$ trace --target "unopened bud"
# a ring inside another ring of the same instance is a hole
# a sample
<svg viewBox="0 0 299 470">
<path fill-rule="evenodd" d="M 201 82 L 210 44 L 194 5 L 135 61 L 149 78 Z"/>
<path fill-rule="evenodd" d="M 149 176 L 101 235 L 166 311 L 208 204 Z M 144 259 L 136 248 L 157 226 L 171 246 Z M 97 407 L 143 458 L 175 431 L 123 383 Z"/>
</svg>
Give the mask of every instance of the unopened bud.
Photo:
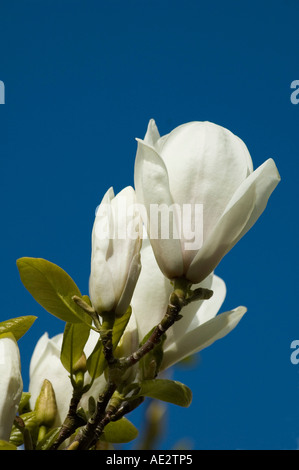
<svg viewBox="0 0 299 470">
<path fill-rule="evenodd" d="M 54 423 L 57 412 L 57 406 L 54 389 L 53 388 L 51 382 L 45 379 L 42 386 L 40 393 L 36 401 L 35 408 L 36 416 L 41 425 L 43 425 L 47 427 L 51 427 Z"/>
<path fill-rule="evenodd" d="M 213 291 L 209 289 L 205 288 L 198 288 L 193 291 L 191 291 L 191 296 L 190 294 L 189 302 L 191 302 L 199 300 L 207 300 L 211 298 L 213 294 Z"/>
<path fill-rule="evenodd" d="M 75 378 L 75 383 L 73 383 L 73 386 L 77 389 L 82 389 L 82 388 L 84 384 L 84 375 L 87 369 L 87 364 L 86 357 L 84 353 L 83 352 L 81 356 L 79 359 L 74 365 L 72 369 L 72 373 L 74 374 Z"/>
<path fill-rule="evenodd" d="M 181 310 L 182 306 L 182 302 L 181 297 L 176 293 L 178 292 L 173 292 L 170 296 L 169 302 L 170 306 L 171 306 L 179 310 Z"/>
<path fill-rule="evenodd" d="M 85 373 L 87 369 L 87 365 L 86 356 L 84 352 L 83 352 L 81 356 L 78 360 L 73 366 L 72 371 L 75 374 L 79 373 L 77 372 L 81 372 Z"/>
</svg>

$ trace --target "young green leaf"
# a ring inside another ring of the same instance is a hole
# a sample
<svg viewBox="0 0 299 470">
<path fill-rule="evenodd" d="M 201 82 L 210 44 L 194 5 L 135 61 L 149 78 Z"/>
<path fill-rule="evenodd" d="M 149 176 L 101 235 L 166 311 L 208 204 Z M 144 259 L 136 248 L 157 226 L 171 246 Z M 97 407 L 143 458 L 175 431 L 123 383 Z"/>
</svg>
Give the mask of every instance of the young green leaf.
<svg viewBox="0 0 299 470">
<path fill-rule="evenodd" d="M 159 371 L 162 362 L 163 356 L 163 345 L 166 338 L 166 334 L 163 334 L 160 339 L 159 343 L 147 354 L 139 361 L 139 366 L 141 374 L 142 379 L 145 380 L 154 379 L 157 375 Z M 143 345 L 151 335 L 153 331 L 153 328 L 143 339 L 140 345 Z"/>
<path fill-rule="evenodd" d="M 129 321 L 132 311 L 130 305 L 125 314 L 120 317 L 121 318 L 116 318 L 113 329 L 113 336 L 112 340 L 113 344 L 113 348 L 114 350 L 117 346 L 122 336 Z"/>
<path fill-rule="evenodd" d="M 59 434 L 60 428 L 61 427 L 57 427 L 52 429 L 37 443 L 36 450 L 48 450 L 54 442 Z"/>
<path fill-rule="evenodd" d="M 103 372 L 106 366 L 106 362 L 102 348 L 102 344 L 99 339 L 93 351 L 87 360 L 87 368 L 90 376 L 96 378 L 100 376 Z M 113 329 L 112 339 L 113 345 L 113 349 L 115 350 L 126 327 L 130 318 L 132 311 L 130 306 L 127 311 L 124 315 L 119 318 L 116 318 Z"/>
<path fill-rule="evenodd" d="M 71 373 L 74 365 L 81 357 L 83 353 L 84 348 L 89 336 L 90 332 L 90 326 L 84 323 L 66 323 L 64 332 L 62 345 L 61 354 L 60 358 L 63 365 L 67 371 Z M 91 324 L 91 318 L 90 321 Z"/>
<path fill-rule="evenodd" d="M 192 393 L 190 389 L 185 385 L 179 382 L 166 379 L 156 379 L 154 380 L 145 380 L 140 383 L 140 389 L 137 396 L 146 396 L 157 399 L 177 405 L 184 407 L 188 407 L 191 403 L 192 399 Z M 136 398 L 136 395 L 133 396 Z"/>
<path fill-rule="evenodd" d="M 27 407 L 29 412 L 30 411 L 29 406 L 29 402 L 31 395 L 29 392 L 22 392 L 21 398 L 19 404 L 18 410 L 19 414 L 25 413 L 27 411 Z"/>
<path fill-rule="evenodd" d="M 53 315 L 66 322 L 76 323 L 81 322 L 87 322 L 88 315 L 71 299 L 75 295 L 81 297 L 79 289 L 70 276 L 60 267 L 46 260 L 39 258 L 33 258 L 25 257 L 17 260 L 17 266 L 19 270 L 21 280 L 25 287 L 40 305 Z"/>
<path fill-rule="evenodd" d="M 25 426 L 35 438 L 37 437 L 38 429 L 38 427 L 40 423 L 35 412 L 36 411 L 32 411 L 19 416 L 21 417 L 23 421 Z M 20 429 L 14 424 L 12 428 L 11 434 L 10 437 L 10 443 L 15 444 L 13 445 L 19 446 L 24 443 L 23 442 L 23 435 Z"/>
<path fill-rule="evenodd" d="M 17 450 L 17 447 L 13 444 L 3 440 L 0 440 L 0 450 Z"/>
<path fill-rule="evenodd" d="M 103 372 L 106 365 L 105 359 L 101 342 L 99 338 L 92 352 L 88 358 L 87 359 L 87 369 L 91 377 L 94 379 L 100 376 Z"/>
<path fill-rule="evenodd" d="M 18 317 L 6 320 L 2 322 L 0 322 L 0 335 L 5 333 L 10 332 L 12 333 L 17 341 L 28 331 L 36 319 L 38 317 L 34 316 L 20 316 L 22 317 Z"/>
<path fill-rule="evenodd" d="M 99 439 L 112 443 L 126 443 L 131 441 L 138 436 L 138 431 L 136 427 L 126 418 L 123 417 L 119 420 L 114 422 L 110 422 L 105 428 L 103 433 Z"/>
</svg>

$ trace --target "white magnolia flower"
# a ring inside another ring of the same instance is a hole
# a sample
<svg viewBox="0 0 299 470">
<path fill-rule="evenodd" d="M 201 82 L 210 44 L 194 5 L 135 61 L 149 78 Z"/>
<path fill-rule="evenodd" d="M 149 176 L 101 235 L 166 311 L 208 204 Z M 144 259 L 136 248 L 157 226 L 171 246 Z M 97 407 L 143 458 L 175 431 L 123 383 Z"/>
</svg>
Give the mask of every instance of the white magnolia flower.
<svg viewBox="0 0 299 470">
<path fill-rule="evenodd" d="M 167 336 L 164 346 L 164 356 L 161 370 L 166 369 L 186 357 L 207 347 L 233 330 L 247 310 L 243 305 L 233 310 L 217 315 L 226 296 L 226 287 L 224 281 L 211 273 L 203 282 L 193 287 L 202 287 L 212 289 L 214 293 L 210 300 L 195 301 L 183 308 L 182 313 L 183 317 L 172 326 L 167 332 Z M 173 287 L 170 282 L 161 272 L 157 264 L 149 240 L 144 240 L 141 252 L 142 270 L 131 302 L 133 313 L 137 326 L 139 341 L 156 325 L 160 322 L 165 313 Z"/>
<path fill-rule="evenodd" d="M 157 261 L 162 272 L 170 279 L 184 276 L 193 283 L 198 283 L 206 278 L 214 269 L 223 257 L 254 224 L 266 207 L 269 198 L 280 179 L 274 160 L 268 159 L 254 171 L 252 161 L 247 148 L 243 141 L 228 130 L 218 125 L 208 122 L 191 122 L 175 128 L 170 134 L 160 137 L 155 121 L 150 120 L 144 141 L 139 139 L 135 165 L 135 183 L 137 202 L 145 207 L 146 214 L 142 214 Z M 174 216 L 172 224 L 172 238 L 158 235 L 158 220 L 151 211 L 155 207 L 165 207 L 174 208 Z M 186 221 L 190 219 L 195 226 L 192 231 L 192 223 L 186 230 Z M 201 238 L 191 244 L 192 236 Z M 184 209 L 190 210 L 190 218 Z"/>
<path fill-rule="evenodd" d="M 140 260 L 140 254 L 142 227 L 140 216 L 136 209 L 135 190 L 131 187 L 127 187 L 115 196 L 112 187 L 107 191 L 97 211 L 92 234 L 91 272 L 89 286 L 90 299 L 95 310 L 99 313 L 114 310 L 116 314 L 120 316 L 127 310 L 141 269 Z"/>
<path fill-rule="evenodd" d="M 64 420 L 68 412 L 73 390 L 68 372 L 63 366 L 60 360 L 60 356 L 63 337 L 63 333 L 57 335 L 50 339 L 47 332 L 37 341 L 30 363 L 30 376 L 29 393 L 31 394 L 30 401 L 31 409 L 34 409 L 36 401 L 40 393 L 44 380 L 50 381 L 54 390 L 57 406 L 57 415 L 55 421 L 54 426 L 60 426 Z M 102 376 L 96 379 L 88 392 L 84 394 L 80 402 L 79 406 L 86 410 L 88 409 L 88 399 L 91 395 L 96 399 L 105 386 L 105 378 Z M 98 339 L 99 335 L 92 330 L 84 350 L 86 356 L 90 355 Z M 89 379 L 87 378 L 87 384 Z"/>
<path fill-rule="evenodd" d="M 0 440 L 8 441 L 9 440 L 12 427 L 17 412 L 23 389 L 23 383 L 21 373 L 20 355 L 17 343 L 12 334 L 3 334 L 0 338 Z"/>
</svg>

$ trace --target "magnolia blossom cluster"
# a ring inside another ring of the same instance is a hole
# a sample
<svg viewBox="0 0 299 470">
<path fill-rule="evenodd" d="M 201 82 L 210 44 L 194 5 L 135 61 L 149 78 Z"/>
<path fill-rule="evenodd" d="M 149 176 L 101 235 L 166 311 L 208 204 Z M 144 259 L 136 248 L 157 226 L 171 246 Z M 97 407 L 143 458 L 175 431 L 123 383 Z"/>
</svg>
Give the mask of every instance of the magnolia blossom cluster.
<svg viewBox="0 0 299 470">
<path fill-rule="evenodd" d="M 201 350 L 229 333 L 238 323 L 246 311 L 243 305 L 218 315 L 226 294 L 225 282 L 213 273 L 221 260 L 254 224 L 265 209 L 269 198 L 280 179 L 275 163 L 270 158 L 254 171 L 250 154 L 243 141 L 225 128 L 209 122 L 193 122 L 181 125 L 165 136 L 160 137 L 156 124 L 151 119 L 144 140 L 137 139 L 138 143 L 135 167 L 135 189 L 127 187 L 115 195 L 112 188 L 108 190 L 97 210 L 92 233 L 92 246 L 89 294 L 92 306 L 99 316 L 113 312 L 119 319 L 131 304 L 132 314 L 115 354 L 126 356 L 134 352 L 147 333 L 160 322 L 167 308 L 174 282 L 182 279 L 195 288 L 202 287 L 213 291 L 212 298 L 189 303 L 183 310 L 182 317 L 167 332 L 160 371 L 165 370 L 184 358 Z M 55 393 L 58 411 L 55 425 L 61 424 L 67 412 L 72 391 L 68 373 L 61 364 L 60 357 L 62 334 L 50 339 L 46 333 L 39 341 L 33 354 L 30 369 L 30 387 L 31 401 L 33 408 L 45 378 L 52 383 Z M 1 401 L 11 400 L 11 417 L 20 396 L 19 371 L 7 368 L 3 376 L 9 377 L 1 392 Z M 81 407 L 87 406 L 89 396 L 97 397 L 105 385 L 105 378 L 103 374 L 94 383 L 91 389 L 81 399 Z M 166 223 L 169 236 L 161 236 L 162 210 L 159 218 L 153 208 L 170 208 Z M 92 351 L 98 336 L 92 329 L 85 350 L 87 356 Z M 7 439 L 9 427 L 13 422 L 9 416 L 5 431 L 1 425 L 2 439 Z M 200 232 L 200 245 L 192 243 L 196 237 Z M 0 339 L 7 348 L 9 339 Z M 9 347 L 16 353 L 12 342 Z"/>
</svg>

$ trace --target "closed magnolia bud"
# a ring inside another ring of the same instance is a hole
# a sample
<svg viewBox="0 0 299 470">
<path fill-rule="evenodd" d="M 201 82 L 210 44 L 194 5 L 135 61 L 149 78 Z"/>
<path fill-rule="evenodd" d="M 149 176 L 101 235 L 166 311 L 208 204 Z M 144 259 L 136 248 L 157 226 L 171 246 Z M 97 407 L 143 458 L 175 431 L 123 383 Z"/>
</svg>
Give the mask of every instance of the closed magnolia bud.
<svg viewBox="0 0 299 470">
<path fill-rule="evenodd" d="M 112 187 L 107 191 L 97 211 L 92 233 L 92 244 L 91 267 L 89 286 L 90 299 L 93 307 L 98 314 L 112 311 L 118 316 L 123 315 L 129 306 L 134 289 L 139 276 L 141 267 L 140 260 L 140 253 L 142 233 L 141 219 L 136 205 L 135 190 L 131 187 L 127 187 L 115 196 Z"/>
<path fill-rule="evenodd" d="M 76 363 L 73 365 L 72 372 L 75 376 L 75 379 L 76 387 L 80 389 L 83 387 L 84 383 L 84 375 L 87 370 L 87 362 L 85 353 L 83 351 L 83 353 Z"/>
<path fill-rule="evenodd" d="M 75 374 L 79 372 L 86 372 L 87 368 L 87 365 L 86 356 L 84 352 L 83 353 L 76 363 L 73 365 L 72 372 Z"/>
<path fill-rule="evenodd" d="M 57 406 L 56 402 L 55 393 L 51 383 L 49 380 L 45 379 L 42 386 L 40 393 L 36 401 L 35 408 L 36 416 L 41 425 L 48 427 L 50 427 L 54 424 L 57 412 Z"/>
</svg>

